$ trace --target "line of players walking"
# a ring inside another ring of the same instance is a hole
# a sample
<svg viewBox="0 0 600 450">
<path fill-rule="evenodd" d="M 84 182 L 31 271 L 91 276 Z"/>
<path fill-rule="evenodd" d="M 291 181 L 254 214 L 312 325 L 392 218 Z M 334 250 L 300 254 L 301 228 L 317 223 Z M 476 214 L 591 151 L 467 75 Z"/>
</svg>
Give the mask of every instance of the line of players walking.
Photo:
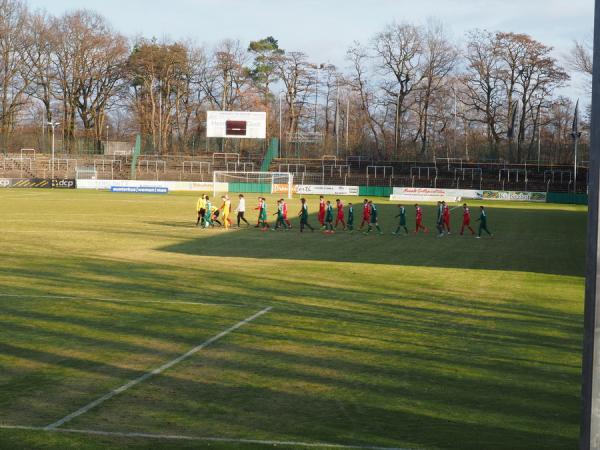
<svg viewBox="0 0 600 450">
<path fill-rule="evenodd" d="M 328 234 L 332 234 L 342 226 L 343 231 L 354 232 L 354 205 L 350 202 L 347 207 L 347 216 L 344 203 L 338 198 L 335 202 L 335 211 L 332 202 L 320 195 L 319 202 L 318 220 L 322 231 Z M 217 224 L 227 229 L 232 226 L 231 214 L 232 210 L 231 199 L 226 195 L 221 197 L 222 204 L 219 208 L 212 204 L 208 195 L 202 195 L 198 201 L 197 206 L 197 220 L 196 225 L 205 228 L 213 227 Z M 254 209 L 258 211 L 258 220 L 255 227 L 265 231 L 287 230 L 293 227 L 288 218 L 288 205 L 283 198 L 277 201 L 277 209 L 273 216 L 277 216 L 273 227 L 269 226 L 266 197 L 259 197 L 258 206 Z M 383 232 L 379 224 L 377 207 L 372 200 L 365 199 L 362 206 L 362 220 L 359 231 L 365 230 L 363 234 L 369 234 L 375 230 L 380 236 Z M 471 226 L 471 212 L 466 202 L 463 206 L 463 220 L 459 235 L 463 235 L 466 229 L 473 235 L 480 239 L 484 232 L 493 237 L 487 226 L 487 214 L 484 206 L 480 206 L 479 227 L 478 234 Z M 436 226 L 439 238 L 451 234 L 451 211 L 449 205 L 442 201 L 437 204 Z M 306 228 L 314 232 L 315 228 L 308 222 L 309 214 L 307 200 L 303 197 L 300 201 L 301 208 L 298 214 L 300 219 L 300 232 L 304 232 Z M 408 235 L 406 207 L 401 204 L 398 208 L 398 213 L 396 217 L 399 221 L 396 231 L 391 234 L 398 236 Z M 247 227 L 251 226 L 245 217 L 246 209 L 246 203 L 244 195 L 240 193 L 238 207 L 234 210 L 237 214 L 237 226 L 240 227 L 243 221 Z M 429 229 L 423 223 L 423 210 L 419 204 L 415 204 L 415 212 L 416 224 L 414 233 L 429 233 Z"/>
</svg>

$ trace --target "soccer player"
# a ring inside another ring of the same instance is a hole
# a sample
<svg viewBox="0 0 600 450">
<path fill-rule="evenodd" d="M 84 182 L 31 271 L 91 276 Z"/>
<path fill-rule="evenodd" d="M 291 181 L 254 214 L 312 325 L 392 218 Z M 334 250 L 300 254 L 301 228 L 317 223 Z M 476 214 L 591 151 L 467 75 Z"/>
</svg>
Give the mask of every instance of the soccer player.
<svg viewBox="0 0 600 450">
<path fill-rule="evenodd" d="M 278 200 L 277 203 L 277 212 L 272 215 L 277 215 L 277 219 L 275 225 L 272 229 L 273 232 L 281 227 L 285 230 L 287 227 L 284 219 L 283 206 L 283 200 Z"/>
<path fill-rule="evenodd" d="M 416 216 L 416 228 L 415 233 L 417 233 L 421 230 L 425 231 L 424 232 L 424 233 L 428 233 L 429 232 L 428 228 L 423 225 L 423 212 L 421 207 L 417 204 L 415 204 Z"/>
<path fill-rule="evenodd" d="M 438 237 L 440 237 L 444 236 L 443 223 L 443 207 L 442 202 L 438 201 L 437 204 L 436 229 L 437 227 L 438 233 Z"/>
<path fill-rule="evenodd" d="M 318 219 L 322 229 L 325 229 L 325 225 L 326 207 L 326 203 L 323 196 L 321 195 L 319 199 L 319 208 Z"/>
<path fill-rule="evenodd" d="M 267 220 L 267 207 L 266 198 L 262 197 L 261 198 L 259 214 L 259 225 L 261 226 L 262 230 L 262 231 L 266 231 L 270 228 L 269 227 Z"/>
<path fill-rule="evenodd" d="M 305 227 L 307 227 L 312 231 L 310 232 L 314 232 L 314 228 L 308 223 L 308 207 L 305 198 L 301 198 L 301 209 L 299 214 L 300 218 L 300 230 L 301 234 L 303 232 Z"/>
<path fill-rule="evenodd" d="M 379 235 L 382 235 L 383 233 L 378 223 L 378 211 L 376 205 L 370 200 L 369 199 L 368 203 L 370 211 L 370 221 L 368 229 L 366 233 L 364 234 L 369 234 L 372 230 L 373 226 L 375 226 L 377 230 Z"/>
<path fill-rule="evenodd" d="M 365 225 L 369 225 L 370 223 L 370 211 L 369 200 L 365 198 L 363 206 L 363 216 L 360 228 L 361 231 Z"/>
<path fill-rule="evenodd" d="M 486 211 L 484 206 L 480 206 L 480 216 L 478 220 L 480 222 L 478 236 L 475 238 L 480 239 L 482 234 L 482 231 L 484 231 L 491 237 L 493 237 L 492 233 L 489 230 L 487 226 L 487 216 Z"/>
<path fill-rule="evenodd" d="M 333 207 L 330 202 L 329 199 L 326 203 L 326 210 L 325 223 L 326 231 L 324 231 L 328 234 L 332 234 L 334 233 L 333 222 Z"/>
<path fill-rule="evenodd" d="M 196 226 L 200 226 L 203 227 L 204 225 L 204 218 L 206 211 L 206 202 L 204 194 L 202 194 L 197 203 L 197 221 Z"/>
<path fill-rule="evenodd" d="M 205 209 L 206 207 L 205 216 L 205 228 L 208 228 L 209 226 L 214 227 L 214 225 L 212 219 L 212 205 L 210 201 L 210 198 L 207 194 L 205 197 Z"/>
<path fill-rule="evenodd" d="M 451 235 L 450 224 L 450 209 L 448 205 L 447 205 L 445 201 L 442 201 L 443 211 L 443 218 L 442 216 L 443 222 L 443 230 L 445 230 L 447 235 Z"/>
<path fill-rule="evenodd" d="M 245 199 L 243 194 L 239 194 L 239 203 L 237 209 L 236 207 L 237 217 L 237 224 L 238 228 L 240 228 L 241 220 L 245 222 L 247 227 L 251 226 L 250 225 L 249 223 L 245 218 L 245 214 L 246 206 Z"/>
<path fill-rule="evenodd" d="M 348 215 L 347 228 L 351 233 L 353 232 L 354 214 L 353 204 L 349 202 L 348 207 Z"/>
<path fill-rule="evenodd" d="M 343 230 L 345 231 L 347 227 L 346 226 L 344 210 L 344 206 L 343 202 L 339 199 L 336 200 L 337 211 L 337 215 L 335 225 L 336 230 L 337 228 L 340 223 L 344 226 Z"/>
<path fill-rule="evenodd" d="M 283 216 L 284 221 L 287 226 L 288 230 L 292 228 L 292 224 L 291 223 L 288 219 L 288 206 L 284 199 L 281 199 L 282 208 Z"/>
<path fill-rule="evenodd" d="M 229 221 L 229 216 L 231 209 L 231 202 L 228 196 L 222 196 L 221 198 L 223 203 L 219 209 L 222 211 L 223 223 L 224 229 L 228 230 L 231 224 L 230 219 Z"/>
<path fill-rule="evenodd" d="M 258 206 L 254 209 L 259 211 L 258 215 L 257 224 L 255 227 L 256 228 L 260 228 L 261 224 L 261 213 L 263 205 L 263 202 L 262 197 L 258 197 Z"/>
<path fill-rule="evenodd" d="M 220 208 L 217 208 L 211 205 L 212 213 L 211 219 L 214 227 L 214 223 L 216 223 L 220 226 L 222 227 L 224 225 L 219 221 L 220 211 L 221 211 Z"/>
<path fill-rule="evenodd" d="M 406 210 L 404 206 L 402 205 L 398 205 L 399 210 L 399 214 L 395 217 L 400 219 L 399 220 L 399 224 L 396 230 L 393 234 L 394 235 L 399 235 L 402 228 L 405 230 L 406 235 L 408 235 L 409 234 L 408 229 L 406 225 Z"/>
<path fill-rule="evenodd" d="M 460 234 L 462 236 L 466 227 L 470 230 L 472 236 L 476 235 L 473 229 L 470 224 L 471 222 L 471 214 L 470 209 L 466 203 L 464 204 L 463 205 L 463 221 Z"/>
</svg>

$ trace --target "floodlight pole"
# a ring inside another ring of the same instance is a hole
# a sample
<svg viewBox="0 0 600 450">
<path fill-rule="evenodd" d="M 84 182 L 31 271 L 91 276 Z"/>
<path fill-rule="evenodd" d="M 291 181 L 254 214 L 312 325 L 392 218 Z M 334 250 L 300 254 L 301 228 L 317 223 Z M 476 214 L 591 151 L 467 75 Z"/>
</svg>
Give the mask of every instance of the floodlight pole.
<svg viewBox="0 0 600 450">
<path fill-rule="evenodd" d="M 336 101 L 335 118 L 336 140 L 336 157 L 339 157 L 339 80 L 336 87 Z"/>
<path fill-rule="evenodd" d="M 51 179 L 54 179 L 54 171 L 55 151 L 55 127 L 59 126 L 61 124 L 58 122 L 48 122 L 52 130 L 52 141 L 51 168 Z"/>
<path fill-rule="evenodd" d="M 280 92 L 279 95 L 279 154 L 281 157 L 283 148 L 282 139 L 282 109 L 283 111 L 282 104 L 282 96 L 283 92 Z"/>
<path fill-rule="evenodd" d="M 573 137 L 574 141 L 574 188 L 573 193 L 577 195 L 577 182 L 578 160 L 578 149 L 579 137 L 580 136 L 576 135 Z"/>
<path fill-rule="evenodd" d="M 600 204 L 600 127 L 598 123 L 600 119 L 600 0 L 595 0 L 593 68 L 591 137 L 589 175 L 588 229 L 587 244 L 583 350 L 582 363 L 582 414 L 580 436 L 580 450 L 600 450 L 600 345 L 595 345 L 600 337 L 600 331 L 596 328 L 600 322 L 599 312 L 600 293 L 597 281 L 600 255 L 598 246 L 599 240 L 599 228 L 598 224 Z"/>
<path fill-rule="evenodd" d="M 317 132 L 318 108 L 318 97 L 319 77 L 319 72 L 320 68 L 318 65 L 316 68 L 315 95 L 315 100 L 314 121 L 314 130 L 315 134 Z"/>
<path fill-rule="evenodd" d="M 320 70 L 325 68 L 325 63 L 320 63 L 322 64 L 316 65 L 314 66 L 316 70 L 315 89 L 315 101 L 314 122 L 315 120 L 314 127 L 314 132 L 317 133 L 318 125 L 318 105 L 319 83 L 319 72 Z"/>
<path fill-rule="evenodd" d="M 345 143 L 346 149 L 346 154 L 348 157 L 349 151 L 349 130 L 350 110 L 350 100 L 349 95 L 347 99 L 346 120 L 346 139 Z"/>
</svg>

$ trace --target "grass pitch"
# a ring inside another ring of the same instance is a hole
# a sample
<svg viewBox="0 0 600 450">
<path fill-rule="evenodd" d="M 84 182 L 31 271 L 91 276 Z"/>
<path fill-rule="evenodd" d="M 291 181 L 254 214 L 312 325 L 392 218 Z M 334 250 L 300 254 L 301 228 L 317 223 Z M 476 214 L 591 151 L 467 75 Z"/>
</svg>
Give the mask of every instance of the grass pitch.
<svg viewBox="0 0 600 450">
<path fill-rule="evenodd" d="M 253 228 L 229 231 L 194 228 L 196 195 L 147 196 L 98 192 L 2 190 L 0 254 L 0 447 L 13 449 L 188 448 L 309 448 L 304 444 L 421 449 L 571 449 L 577 446 L 579 419 L 579 387 L 584 278 L 585 209 L 575 206 L 489 203 L 488 217 L 494 240 L 455 236 L 439 239 L 432 234 L 394 238 L 396 207 L 384 201 L 378 202 L 385 235 L 301 233 L 297 230 L 265 233 Z M 188 358 L 110 398 L 51 431 L 42 429 L 174 359 L 269 306 L 274 309 L 218 339 Z M 433 228 L 434 207 L 426 207 L 425 222 Z M 453 226 L 460 225 L 461 213 L 453 211 Z M 290 203 L 290 213 L 299 209 L 297 198 Z M 316 198 L 309 201 L 311 212 L 316 212 Z"/>
</svg>

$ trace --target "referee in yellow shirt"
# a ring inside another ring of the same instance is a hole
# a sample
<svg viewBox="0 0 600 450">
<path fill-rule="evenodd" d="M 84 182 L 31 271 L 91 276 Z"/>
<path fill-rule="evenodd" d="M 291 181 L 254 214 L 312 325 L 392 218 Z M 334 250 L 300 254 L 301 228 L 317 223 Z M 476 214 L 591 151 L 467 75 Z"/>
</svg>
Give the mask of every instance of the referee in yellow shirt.
<svg viewBox="0 0 600 450">
<path fill-rule="evenodd" d="M 196 226 L 200 225 L 204 226 L 204 222 L 206 211 L 206 201 L 204 195 L 203 195 L 198 199 L 197 206 L 197 221 Z"/>
</svg>

